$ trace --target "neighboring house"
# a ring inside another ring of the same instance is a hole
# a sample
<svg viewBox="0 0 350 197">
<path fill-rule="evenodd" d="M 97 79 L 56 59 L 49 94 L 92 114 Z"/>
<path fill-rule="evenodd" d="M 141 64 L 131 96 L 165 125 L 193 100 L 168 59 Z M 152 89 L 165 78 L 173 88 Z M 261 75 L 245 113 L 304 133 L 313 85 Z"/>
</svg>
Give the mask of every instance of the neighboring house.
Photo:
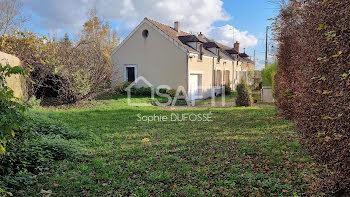
<svg viewBox="0 0 350 197">
<path fill-rule="evenodd" d="M 117 48 L 111 54 L 113 68 L 112 81 L 113 86 L 125 81 L 132 82 L 142 76 L 150 82 L 156 88 L 161 85 L 166 85 L 176 90 L 179 86 L 184 87 L 188 94 L 191 100 L 211 97 L 213 88 L 227 84 L 234 90 L 242 78 L 248 78 L 248 71 L 254 71 L 254 62 L 250 60 L 247 54 L 239 52 L 239 43 L 235 43 L 234 48 L 226 46 L 206 38 L 203 34 L 195 35 L 181 31 L 179 22 L 175 22 L 173 27 L 168 26 L 152 20 L 145 18 Z M 146 86 L 146 84 L 138 83 L 138 87 Z M 216 93 L 220 93 L 219 89 Z"/>
</svg>

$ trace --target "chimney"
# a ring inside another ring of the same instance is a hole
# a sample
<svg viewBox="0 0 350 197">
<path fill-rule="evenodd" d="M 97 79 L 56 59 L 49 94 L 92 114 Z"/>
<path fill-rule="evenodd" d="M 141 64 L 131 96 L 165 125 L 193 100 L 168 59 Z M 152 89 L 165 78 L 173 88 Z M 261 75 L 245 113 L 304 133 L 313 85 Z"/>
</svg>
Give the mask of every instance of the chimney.
<svg viewBox="0 0 350 197">
<path fill-rule="evenodd" d="M 180 32 L 180 22 L 179 21 L 175 21 L 174 24 L 174 29 L 178 32 Z"/>
<path fill-rule="evenodd" d="M 204 36 L 201 31 L 198 35 L 199 38 L 204 39 Z"/>
<path fill-rule="evenodd" d="M 240 44 L 241 43 L 237 42 L 235 43 L 234 44 L 234 48 L 239 54 L 240 52 Z"/>
</svg>

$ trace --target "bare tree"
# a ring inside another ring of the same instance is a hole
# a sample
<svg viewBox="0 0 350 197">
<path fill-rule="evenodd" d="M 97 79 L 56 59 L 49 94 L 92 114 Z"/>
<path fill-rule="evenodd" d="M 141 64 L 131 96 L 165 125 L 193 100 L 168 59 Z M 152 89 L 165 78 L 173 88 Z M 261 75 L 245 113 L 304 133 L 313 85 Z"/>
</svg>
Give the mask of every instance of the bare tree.
<svg viewBox="0 0 350 197">
<path fill-rule="evenodd" d="M 6 34 L 8 34 L 15 30 L 20 29 L 24 23 L 28 20 L 28 17 L 24 16 L 21 10 L 23 6 L 22 1 L 20 0 L 0 0 L 0 36 Z"/>
</svg>

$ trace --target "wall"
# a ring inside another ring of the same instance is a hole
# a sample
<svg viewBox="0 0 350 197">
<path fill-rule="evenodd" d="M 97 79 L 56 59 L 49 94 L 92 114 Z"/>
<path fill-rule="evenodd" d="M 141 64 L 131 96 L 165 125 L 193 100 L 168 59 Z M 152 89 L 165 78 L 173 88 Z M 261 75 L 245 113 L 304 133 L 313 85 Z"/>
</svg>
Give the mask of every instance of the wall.
<svg viewBox="0 0 350 197">
<path fill-rule="evenodd" d="M 270 87 L 263 87 L 261 90 L 261 96 L 262 102 L 273 103 L 274 101 L 272 88 Z"/>
<path fill-rule="evenodd" d="M 189 55 L 193 57 L 188 59 L 188 64 L 189 74 L 193 73 L 196 74 L 202 74 L 203 84 L 202 82 L 203 87 L 202 92 L 202 96 L 205 98 L 211 97 L 211 92 L 213 84 L 212 85 L 213 75 L 213 57 L 203 56 L 201 61 L 198 59 L 198 55 L 196 54 L 191 54 Z"/>
<path fill-rule="evenodd" d="M 187 91 L 187 54 L 147 23 L 143 23 L 130 38 L 116 53 L 112 55 L 113 72 L 112 81 L 112 85 L 114 86 L 124 81 L 124 64 L 137 64 L 138 66 L 137 77 L 144 76 L 153 86 L 157 87 L 160 85 L 167 85 L 175 89 L 179 86 L 183 86 Z M 146 29 L 150 32 L 146 39 L 142 36 L 142 32 Z M 145 84 L 140 82 L 137 86 L 145 86 Z"/>
<path fill-rule="evenodd" d="M 14 96 L 20 99 L 25 100 L 27 99 L 27 95 L 26 82 L 25 77 L 17 75 L 12 75 L 11 77 L 7 78 L 6 77 L 6 82 L 10 89 L 11 88 L 14 92 Z M 7 64 L 8 64 L 11 66 L 19 66 L 21 65 L 21 61 L 16 57 L 2 52 L 0 52 L 0 62 L 3 66 Z"/>
</svg>

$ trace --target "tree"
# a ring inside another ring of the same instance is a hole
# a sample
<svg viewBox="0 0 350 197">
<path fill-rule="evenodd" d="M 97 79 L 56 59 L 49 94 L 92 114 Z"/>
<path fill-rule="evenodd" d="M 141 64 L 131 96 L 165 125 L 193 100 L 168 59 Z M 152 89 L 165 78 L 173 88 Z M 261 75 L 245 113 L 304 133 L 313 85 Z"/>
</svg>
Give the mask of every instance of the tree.
<svg viewBox="0 0 350 197">
<path fill-rule="evenodd" d="M 22 6 L 22 2 L 19 0 L 0 0 L 0 35 L 12 33 L 15 29 L 16 30 L 20 29 L 23 24 L 29 19 L 21 13 Z"/>
<path fill-rule="evenodd" d="M 237 94 L 236 105 L 239 106 L 243 106 L 247 107 L 251 106 L 252 100 L 252 93 L 250 89 L 245 80 L 242 80 L 240 84 L 237 85 Z"/>
<path fill-rule="evenodd" d="M 64 37 L 61 42 L 62 43 L 65 45 L 71 45 L 72 44 L 69 37 L 68 33 L 65 33 Z"/>
<path fill-rule="evenodd" d="M 95 8 L 90 11 L 89 21 L 88 19 L 88 21 L 84 23 L 83 28 L 81 41 L 90 41 L 95 42 L 95 43 L 100 45 L 103 51 L 108 54 L 111 54 L 114 49 L 116 48 L 120 41 L 120 38 L 117 37 L 117 31 L 112 29 L 108 21 L 105 22 L 101 20 L 100 19 L 97 15 L 97 9 Z"/>
<path fill-rule="evenodd" d="M 265 86 L 272 86 L 274 82 L 274 78 L 273 76 L 277 73 L 278 67 L 277 68 L 277 63 L 272 63 L 272 64 L 265 66 L 267 67 L 263 69 L 261 73 L 262 75 L 262 79 L 264 87 Z"/>
</svg>

